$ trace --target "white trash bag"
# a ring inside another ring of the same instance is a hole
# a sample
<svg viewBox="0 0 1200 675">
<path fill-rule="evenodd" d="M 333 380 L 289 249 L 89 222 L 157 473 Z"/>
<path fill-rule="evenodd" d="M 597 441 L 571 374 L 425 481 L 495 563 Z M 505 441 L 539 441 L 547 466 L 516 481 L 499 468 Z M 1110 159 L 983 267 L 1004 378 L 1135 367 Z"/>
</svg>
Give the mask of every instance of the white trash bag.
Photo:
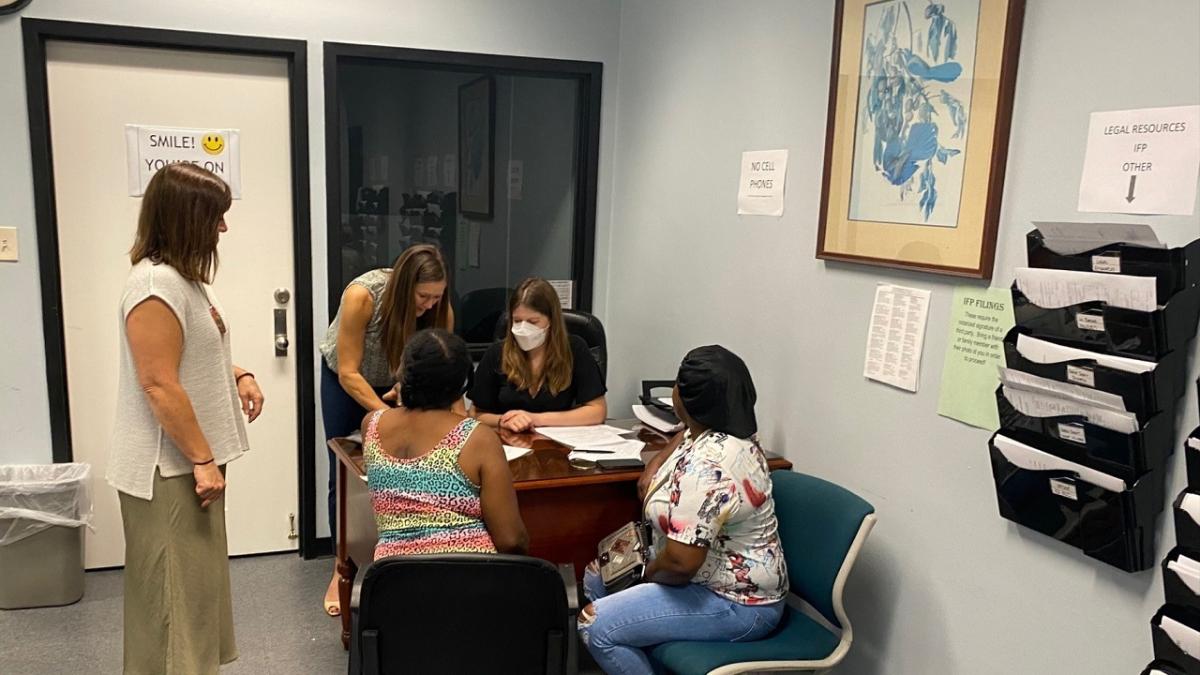
<svg viewBox="0 0 1200 675">
<path fill-rule="evenodd" d="M 83 463 L 63 463 L 47 465 L 0 465 L 0 546 L 11 544 L 52 526 L 76 527 L 85 525 L 91 528 L 92 508 L 89 485 L 90 465 Z"/>
</svg>

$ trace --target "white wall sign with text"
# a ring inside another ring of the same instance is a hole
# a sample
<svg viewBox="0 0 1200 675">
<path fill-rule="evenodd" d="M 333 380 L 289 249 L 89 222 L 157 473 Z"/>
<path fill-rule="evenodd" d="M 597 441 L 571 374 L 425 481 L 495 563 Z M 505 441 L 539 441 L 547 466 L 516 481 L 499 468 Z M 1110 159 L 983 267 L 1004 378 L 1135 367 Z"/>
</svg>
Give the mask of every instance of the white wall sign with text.
<svg viewBox="0 0 1200 675">
<path fill-rule="evenodd" d="M 240 164 L 240 139 L 238 130 L 226 129 L 188 129 L 134 125 L 125 125 L 127 154 L 129 195 L 136 197 L 142 196 L 150 180 L 157 171 L 168 164 L 187 162 L 198 165 L 213 172 L 229 185 L 234 199 L 241 199 Z"/>
<path fill-rule="evenodd" d="M 783 212 L 785 180 L 788 150 L 772 150 L 770 151 L 743 151 L 738 192 L 738 215 L 748 215 L 782 216 Z"/>
<path fill-rule="evenodd" d="M 1200 165 L 1200 106 L 1187 106 L 1091 113 L 1085 160 L 1080 187 L 1078 210 L 1086 212 L 1178 215 L 1193 216 Z"/>
</svg>

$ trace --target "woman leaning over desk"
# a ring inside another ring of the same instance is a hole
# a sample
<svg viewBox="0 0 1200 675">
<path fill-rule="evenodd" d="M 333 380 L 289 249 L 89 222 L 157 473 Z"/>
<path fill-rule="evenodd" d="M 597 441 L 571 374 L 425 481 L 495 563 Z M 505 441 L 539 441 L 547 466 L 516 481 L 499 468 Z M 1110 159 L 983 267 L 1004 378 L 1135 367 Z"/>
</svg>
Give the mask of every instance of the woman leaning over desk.
<svg viewBox="0 0 1200 675">
<path fill-rule="evenodd" d="M 358 429 L 363 417 L 369 412 L 390 407 L 384 400 L 396 383 L 404 348 L 411 336 L 424 328 L 453 329 L 453 311 L 444 298 L 449 282 L 447 267 L 439 250 L 433 245 L 415 245 L 402 252 L 392 268 L 371 270 L 352 280 L 343 293 L 339 309 L 320 346 L 323 362 L 320 387 L 322 414 L 326 440 L 349 435 Z M 327 505 L 331 535 L 336 539 L 336 456 L 327 449 L 329 468 Z M 327 615 L 336 616 L 340 613 L 336 570 L 325 593 L 324 606 Z"/>
<path fill-rule="evenodd" d="M 589 564 L 584 577 L 585 594 L 593 601 L 580 614 L 580 632 L 591 653 L 606 673 L 637 674 L 653 672 L 643 648 L 670 641 L 752 641 L 767 635 L 780 621 L 788 585 L 765 454 L 756 440 L 755 391 L 748 369 L 739 357 L 719 345 L 692 349 L 681 364 L 673 394 L 674 410 L 687 429 L 648 465 L 638 490 L 645 493 L 645 516 L 654 529 L 655 554 L 644 570 L 644 583 L 607 595 L 595 563 Z"/>
<path fill-rule="evenodd" d="M 515 289 L 508 302 L 508 327 L 504 339 L 490 346 L 480 361 L 469 396 L 474 406 L 474 416 L 485 424 L 515 432 L 525 432 L 539 426 L 575 426 L 601 424 L 606 418 L 605 385 L 599 366 L 581 337 L 568 335 L 557 294 L 546 280 L 539 278 L 527 278 Z"/>
<path fill-rule="evenodd" d="M 146 187 L 120 308 L 121 353 L 116 418 L 106 478 L 118 491 L 125 537 L 124 674 L 153 675 L 164 673 L 216 673 L 220 665 L 236 659 L 225 521 L 225 466 L 249 449 L 242 414 L 252 423 L 262 411 L 263 398 L 252 374 L 232 364 L 228 319 L 210 287 L 217 265 L 217 246 L 231 202 L 230 189 L 219 177 L 195 165 L 180 162 L 160 169 Z"/>
</svg>

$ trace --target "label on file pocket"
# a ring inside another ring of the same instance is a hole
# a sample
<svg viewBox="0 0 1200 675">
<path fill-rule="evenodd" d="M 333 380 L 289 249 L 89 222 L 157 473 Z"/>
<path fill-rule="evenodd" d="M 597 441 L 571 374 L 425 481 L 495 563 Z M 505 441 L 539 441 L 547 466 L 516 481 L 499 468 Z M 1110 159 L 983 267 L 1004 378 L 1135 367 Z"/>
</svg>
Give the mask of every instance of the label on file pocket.
<svg viewBox="0 0 1200 675">
<path fill-rule="evenodd" d="M 1081 444 L 1086 444 L 1086 437 L 1084 428 L 1080 425 L 1071 423 L 1059 423 L 1058 428 L 1059 434 L 1062 439 Z"/>
<path fill-rule="evenodd" d="M 1096 255 L 1091 258 L 1093 272 L 1106 273 L 1121 273 L 1121 260 L 1119 255 L 1110 254 L 1108 255 Z"/>
<path fill-rule="evenodd" d="M 1076 315 L 1076 323 L 1078 327 L 1083 330 L 1098 331 L 1102 333 L 1105 329 L 1104 315 L 1080 313 Z"/>
<path fill-rule="evenodd" d="M 1050 479 L 1049 483 L 1052 493 L 1061 497 L 1074 501 L 1078 501 L 1077 489 L 1073 483 L 1062 479 Z"/>
<path fill-rule="evenodd" d="M 1095 378 L 1094 371 L 1088 368 L 1072 365 L 1067 365 L 1067 378 L 1069 382 L 1095 388 Z"/>
</svg>

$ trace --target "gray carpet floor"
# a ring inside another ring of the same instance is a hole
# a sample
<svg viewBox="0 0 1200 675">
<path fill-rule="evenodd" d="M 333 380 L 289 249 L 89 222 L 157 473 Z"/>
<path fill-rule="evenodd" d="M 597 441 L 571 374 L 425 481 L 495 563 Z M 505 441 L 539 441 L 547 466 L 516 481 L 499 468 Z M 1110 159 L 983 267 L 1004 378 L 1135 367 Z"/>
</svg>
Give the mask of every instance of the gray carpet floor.
<svg viewBox="0 0 1200 675">
<path fill-rule="evenodd" d="M 240 656 L 237 661 L 221 669 L 222 675 L 255 674 L 338 674 L 347 672 L 347 655 L 340 644 L 340 622 L 321 613 L 321 599 L 332 572 L 332 559 L 305 561 L 293 554 L 231 560 L 236 637 Z M 64 673 L 121 673 L 123 573 L 118 570 L 87 573 L 85 595 L 78 604 L 58 608 L 0 611 L 0 673 L 7 675 L 58 675 Z"/>
</svg>

